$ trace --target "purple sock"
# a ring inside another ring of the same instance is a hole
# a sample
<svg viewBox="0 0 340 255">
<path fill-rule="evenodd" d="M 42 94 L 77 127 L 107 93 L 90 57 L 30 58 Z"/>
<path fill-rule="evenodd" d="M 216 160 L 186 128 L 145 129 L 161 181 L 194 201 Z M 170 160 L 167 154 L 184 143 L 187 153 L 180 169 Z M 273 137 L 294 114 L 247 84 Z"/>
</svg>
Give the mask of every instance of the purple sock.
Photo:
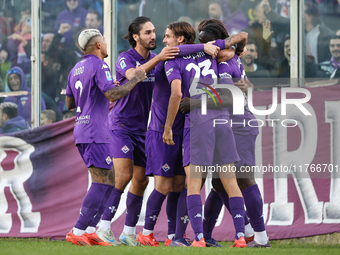
<svg viewBox="0 0 340 255">
<path fill-rule="evenodd" d="M 143 200 L 143 196 L 139 196 L 128 192 L 127 196 L 126 205 L 127 208 L 126 213 L 125 224 L 126 226 L 135 227 L 138 221 L 141 210 Z"/>
<path fill-rule="evenodd" d="M 176 229 L 176 219 L 177 203 L 181 192 L 170 192 L 167 197 L 166 211 L 168 220 L 168 235 L 173 234 L 175 233 Z"/>
<path fill-rule="evenodd" d="M 233 219 L 235 230 L 236 231 L 235 235 L 235 239 L 239 239 L 242 236 L 244 236 L 245 228 L 245 223 L 244 218 L 245 216 L 244 201 L 243 197 L 230 197 L 229 200 L 230 212 Z"/>
<path fill-rule="evenodd" d="M 248 214 L 251 225 L 256 232 L 260 232 L 265 230 L 265 227 L 262 215 L 263 213 L 263 203 L 260 191 L 259 190 L 257 184 L 255 184 L 242 190 L 242 193 L 244 197 L 244 201 L 247 209 L 247 214 Z"/>
<path fill-rule="evenodd" d="M 223 203 L 217 192 L 213 189 L 212 188 L 205 202 L 204 213 L 203 225 L 204 237 L 207 241 L 207 239 L 211 239 L 212 235 L 212 232 L 214 228 L 220 212 L 223 205 Z"/>
<path fill-rule="evenodd" d="M 163 203 L 166 197 L 166 196 L 154 189 L 152 193 L 150 195 L 148 199 L 147 204 L 145 219 L 144 229 L 149 230 L 154 230 L 154 227 L 159 214 Z"/>
<path fill-rule="evenodd" d="M 100 206 L 107 190 L 109 187 L 109 185 L 100 183 L 92 183 L 91 187 L 90 188 L 86 194 L 83 200 L 81 209 L 79 217 L 74 227 L 82 230 L 85 230 L 89 225 L 92 221 L 98 212 Z"/>
<path fill-rule="evenodd" d="M 119 190 L 120 189 L 113 188 L 111 193 L 109 197 L 105 206 L 103 215 L 102 216 L 102 220 L 111 221 L 114 217 L 118 207 L 123 191 Z"/>
<path fill-rule="evenodd" d="M 114 186 L 110 185 L 109 186 L 105 194 L 101 204 L 98 211 L 97 215 L 95 217 L 89 225 L 91 227 L 96 227 L 101 218 L 105 208 L 107 201 L 111 194 L 113 189 L 114 189 Z"/>
<path fill-rule="evenodd" d="M 224 190 L 218 193 L 219 196 L 222 200 L 227 209 L 228 209 L 228 210 L 230 214 L 229 198 L 229 197 L 226 191 Z M 245 225 L 249 224 L 249 221 L 247 216 L 246 214 L 244 218 L 245 224 Z"/>
<path fill-rule="evenodd" d="M 195 241 L 199 241 L 201 237 L 198 235 L 203 234 L 202 211 L 202 205 L 201 196 L 197 194 L 193 195 L 191 195 L 187 196 L 187 203 L 188 213 L 191 225 L 195 235 Z"/>
<path fill-rule="evenodd" d="M 188 189 L 184 188 L 180 195 L 178 199 L 177 207 L 176 220 L 176 229 L 174 238 L 175 240 L 178 239 L 183 238 L 183 237 L 185 234 L 187 226 L 189 222 L 188 212 L 187 207 L 187 190 Z"/>
</svg>

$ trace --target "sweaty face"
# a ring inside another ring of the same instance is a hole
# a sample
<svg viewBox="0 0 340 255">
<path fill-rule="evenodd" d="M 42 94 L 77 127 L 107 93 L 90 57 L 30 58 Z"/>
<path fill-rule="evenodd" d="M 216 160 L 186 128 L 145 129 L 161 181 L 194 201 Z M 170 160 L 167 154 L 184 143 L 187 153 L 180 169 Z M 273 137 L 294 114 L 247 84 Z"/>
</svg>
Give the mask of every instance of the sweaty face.
<svg viewBox="0 0 340 255">
<path fill-rule="evenodd" d="M 200 43 L 207 43 L 207 42 L 215 40 L 213 37 L 204 31 L 201 31 L 199 34 L 199 38 L 198 38 Z"/>
<path fill-rule="evenodd" d="M 290 39 L 289 39 L 285 41 L 284 46 L 284 56 L 286 57 L 289 62 L 290 60 Z"/>
<path fill-rule="evenodd" d="M 258 54 L 256 50 L 256 46 L 253 44 L 248 44 L 246 45 L 247 49 L 247 53 L 242 58 L 241 56 L 242 61 L 245 65 L 249 66 L 253 64 L 254 64 L 255 60 L 258 56 Z"/>
<path fill-rule="evenodd" d="M 96 29 L 100 26 L 101 22 L 100 20 L 97 20 L 97 15 L 92 13 L 88 13 L 86 17 L 86 28 L 89 29 Z"/>
<path fill-rule="evenodd" d="M 155 29 L 154 25 L 150 22 L 146 22 L 146 23 L 142 25 L 142 28 L 137 36 L 136 40 L 137 44 L 139 44 L 143 47 L 148 50 L 152 50 L 156 49 L 156 43 L 155 39 L 156 39 Z"/>
<path fill-rule="evenodd" d="M 340 39 L 331 39 L 330 42 L 329 48 L 332 55 L 335 59 L 339 60 L 340 58 Z"/>
<path fill-rule="evenodd" d="M 14 73 L 13 73 L 9 75 L 8 82 L 10 87 L 12 91 L 19 91 L 21 86 L 21 79 L 19 75 Z"/>
<path fill-rule="evenodd" d="M 164 37 L 163 42 L 166 46 L 173 47 L 179 45 L 179 43 L 172 30 L 167 28 L 164 34 Z"/>
</svg>

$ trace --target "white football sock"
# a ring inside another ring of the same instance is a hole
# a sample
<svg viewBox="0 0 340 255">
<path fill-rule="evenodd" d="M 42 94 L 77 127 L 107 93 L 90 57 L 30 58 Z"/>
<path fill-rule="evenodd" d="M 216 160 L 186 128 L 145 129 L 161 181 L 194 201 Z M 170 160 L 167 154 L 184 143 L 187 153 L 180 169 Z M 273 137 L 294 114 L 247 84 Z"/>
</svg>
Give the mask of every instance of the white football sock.
<svg viewBox="0 0 340 255">
<path fill-rule="evenodd" d="M 246 226 L 245 224 L 245 237 L 250 237 L 254 235 L 255 234 L 253 229 L 250 223 L 249 222 Z"/>
<path fill-rule="evenodd" d="M 100 223 L 99 229 L 102 230 L 106 230 L 111 228 L 111 221 L 105 220 L 101 220 Z"/>
<path fill-rule="evenodd" d="M 142 234 L 144 235 L 148 235 L 154 232 L 153 230 L 148 230 L 143 228 Z"/>
<path fill-rule="evenodd" d="M 132 227 L 124 225 L 123 232 L 124 234 L 129 235 L 136 234 L 136 227 Z"/>
<path fill-rule="evenodd" d="M 85 232 L 85 230 L 82 230 L 74 227 L 73 230 L 73 234 L 77 236 L 80 236 L 84 234 Z"/>
<path fill-rule="evenodd" d="M 168 237 L 167 238 L 170 240 L 172 240 L 175 235 L 176 234 L 170 234 L 166 236 Z"/>
<path fill-rule="evenodd" d="M 91 234 L 95 232 L 97 230 L 95 229 L 97 228 L 93 227 L 90 226 L 86 228 L 85 232 L 89 234 Z"/>
<path fill-rule="evenodd" d="M 255 236 L 254 239 L 256 243 L 263 245 L 267 243 L 268 241 L 268 237 L 266 231 L 266 230 L 259 232 L 255 232 Z"/>
</svg>

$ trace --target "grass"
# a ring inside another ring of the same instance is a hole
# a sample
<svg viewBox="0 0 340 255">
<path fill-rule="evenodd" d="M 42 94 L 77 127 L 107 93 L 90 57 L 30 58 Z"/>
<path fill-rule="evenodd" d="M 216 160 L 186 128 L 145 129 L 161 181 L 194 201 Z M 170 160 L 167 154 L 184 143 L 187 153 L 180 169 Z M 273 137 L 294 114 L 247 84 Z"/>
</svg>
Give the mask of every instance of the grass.
<svg viewBox="0 0 340 255">
<path fill-rule="evenodd" d="M 74 255 L 78 254 L 85 255 L 112 255 L 114 251 L 114 255 L 132 255 L 136 254 L 157 255 L 166 255 L 171 254 L 182 255 L 192 255 L 199 254 L 216 255 L 217 253 L 240 254 L 249 254 L 253 255 L 260 254 L 287 254 L 291 255 L 296 254 L 302 255 L 323 254 L 331 255 L 332 254 L 340 254 L 340 244 L 331 245 L 321 244 L 298 244 L 293 241 L 284 243 L 277 241 L 271 241 L 272 249 L 250 249 L 208 248 L 196 248 L 174 247 L 164 247 L 162 242 L 160 247 L 129 247 L 125 246 L 113 247 L 101 247 L 97 246 L 87 247 L 82 247 L 70 244 L 65 241 L 51 241 L 47 239 L 36 239 L 32 238 L 28 239 L 6 238 L 0 238 L 0 254 L 3 255 L 41 255 Z M 222 245 L 228 247 L 233 243 L 221 242 Z"/>
</svg>

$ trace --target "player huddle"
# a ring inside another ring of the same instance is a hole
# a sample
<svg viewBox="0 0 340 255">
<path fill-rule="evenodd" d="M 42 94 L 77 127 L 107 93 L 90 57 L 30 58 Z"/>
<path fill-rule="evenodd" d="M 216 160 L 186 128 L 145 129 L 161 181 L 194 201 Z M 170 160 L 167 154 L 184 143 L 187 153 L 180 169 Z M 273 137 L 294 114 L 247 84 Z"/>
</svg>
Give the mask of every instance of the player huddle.
<svg viewBox="0 0 340 255">
<path fill-rule="evenodd" d="M 233 98 L 229 90 L 220 86 L 213 88 L 217 84 L 233 84 L 243 91 L 245 101 L 247 88 L 252 85 L 246 77 L 239 55 L 245 52 L 247 33 L 242 32 L 230 37 L 223 24 L 217 20 L 204 20 L 199 27 L 199 44 L 194 43 L 196 32 L 188 22 L 175 22 L 168 25 L 164 33 L 165 46 L 158 56 L 150 51 L 156 48 L 155 29 L 149 18 L 141 16 L 134 19 L 128 29 L 128 33 L 125 37 L 132 47 L 119 55 L 115 68 L 118 85 L 113 79 L 109 68 L 103 60 L 107 55 L 105 40 L 98 30 L 92 29 L 84 30 L 80 35 L 78 41 L 85 54 L 84 58 L 70 72 L 67 88 L 67 108 L 76 108 L 78 118 L 81 122 L 75 124 L 74 133 L 75 143 L 92 176 L 92 184 L 84 198 L 78 220 L 66 237 L 67 241 L 79 245 L 140 245 L 159 246 L 153 232 L 162 204 L 167 196 L 168 235 L 164 246 L 221 247 L 211 235 L 223 204 L 227 207 L 233 219 L 235 230 L 235 241 L 232 247 L 270 247 L 262 216 L 262 199 L 253 174 L 242 176 L 231 171 L 217 173 L 212 180 L 213 187 L 205 203 L 203 219 L 200 191 L 205 181 L 205 172 L 195 172 L 196 167 L 218 165 L 228 167 L 236 165 L 236 170 L 245 165 L 255 165 L 255 141 L 258 131 L 256 127 L 244 127 L 241 123 L 245 120 L 255 119 L 245 103 L 243 115 L 233 115 Z M 121 196 L 130 181 L 131 185 L 127 195 L 125 225 L 118 242 L 111 231 L 111 222 L 118 208 Z M 144 227 L 140 234 L 135 233 L 142 205 L 143 195 L 148 183 L 148 176 L 154 176 L 155 187 L 148 199 Z M 184 236 L 189 219 L 196 238 L 191 242 Z M 215 119 L 232 120 L 238 125 L 212 125 Z M 206 102 L 206 114 L 202 115 L 201 100 Z M 109 114 L 109 101 L 116 103 Z M 206 97 L 212 93 L 218 93 L 217 97 Z M 151 119 L 148 127 L 148 119 L 151 108 Z"/>
</svg>

